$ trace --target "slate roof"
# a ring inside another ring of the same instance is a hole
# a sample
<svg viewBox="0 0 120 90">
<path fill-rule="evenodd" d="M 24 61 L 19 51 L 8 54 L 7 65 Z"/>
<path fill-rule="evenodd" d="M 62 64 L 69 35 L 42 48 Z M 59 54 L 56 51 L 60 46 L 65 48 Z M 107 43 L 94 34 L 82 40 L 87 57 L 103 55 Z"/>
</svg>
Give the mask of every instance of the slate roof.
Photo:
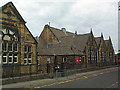
<svg viewBox="0 0 120 90">
<path fill-rule="evenodd" d="M 51 48 L 39 49 L 39 55 L 83 55 L 83 52 L 81 52 L 74 48 L 68 47 L 59 47 L 57 48 Z"/>
<path fill-rule="evenodd" d="M 61 37 L 73 35 L 75 34 L 67 31 L 66 30 L 66 34 L 60 29 L 52 27 L 49 27 L 49 28 L 59 40 L 60 38 Z"/>
<path fill-rule="evenodd" d="M 48 48 L 43 48 L 43 46 L 47 46 L 47 42 L 45 42 L 45 40 L 41 37 L 40 36 L 39 43 L 39 50 L 38 48 L 39 55 L 55 55 L 53 54 L 60 55 L 72 55 L 74 54 L 79 55 L 83 55 L 83 52 L 84 50 L 90 35 L 91 35 L 91 33 L 83 34 L 75 35 L 74 33 L 68 32 L 66 30 L 66 35 L 62 30 L 51 27 L 50 28 L 51 30 L 58 39 L 59 37 L 59 39 L 61 42 L 57 44 L 48 44 Z M 40 48 L 41 46 L 41 50 Z M 71 49 L 72 47 L 72 51 Z M 43 45 L 40 45 L 41 44 Z"/>
</svg>

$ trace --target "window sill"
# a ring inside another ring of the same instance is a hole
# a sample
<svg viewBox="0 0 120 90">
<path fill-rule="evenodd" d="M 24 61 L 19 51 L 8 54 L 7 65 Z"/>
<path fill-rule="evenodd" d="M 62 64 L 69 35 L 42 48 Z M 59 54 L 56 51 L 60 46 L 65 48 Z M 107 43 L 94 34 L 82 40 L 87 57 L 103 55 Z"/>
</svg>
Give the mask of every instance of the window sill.
<svg viewBox="0 0 120 90">
<path fill-rule="evenodd" d="M 8 64 L 6 63 L 8 62 L 4 63 L 2 64 Z"/>
</svg>

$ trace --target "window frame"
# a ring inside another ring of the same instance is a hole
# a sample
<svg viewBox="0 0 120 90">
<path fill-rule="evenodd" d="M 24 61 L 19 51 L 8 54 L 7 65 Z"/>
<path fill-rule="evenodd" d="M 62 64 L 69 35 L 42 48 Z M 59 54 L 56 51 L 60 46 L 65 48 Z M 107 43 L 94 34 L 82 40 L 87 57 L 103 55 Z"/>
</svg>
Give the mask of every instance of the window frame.
<svg viewBox="0 0 120 90">
<path fill-rule="evenodd" d="M 33 64 L 32 63 L 32 56 L 33 55 L 30 53 L 28 54 L 28 64 Z M 30 56 L 31 56 L 29 59 L 29 55 L 30 54 L 31 54 Z M 31 63 L 29 63 L 30 60 L 31 62 Z"/>
<path fill-rule="evenodd" d="M 51 63 L 51 58 L 49 56 L 47 59 L 47 63 Z"/>
<path fill-rule="evenodd" d="M 10 56 L 11 52 L 10 54 L 9 52 L 8 61 L 10 64 L 13 63 L 13 57 L 13 53 L 12 56 Z M 9 62 L 9 58 L 11 58 L 12 60 L 11 62 Z"/>
<path fill-rule="evenodd" d="M 25 53 L 24 52 L 24 65 L 27 65 L 28 64 L 27 53 Z M 26 54 L 26 58 L 25 55 L 25 54 Z M 26 64 L 25 62 L 26 60 Z"/>
<path fill-rule="evenodd" d="M 15 53 L 14 52 L 13 61 L 14 63 L 18 63 L 18 55 L 19 54 L 16 54 L 17 56 L 15 56 Z M 14 62 L 14 58 L 16 58 L 17 58 L 16 61 L 17 59 L 17 62 Z"/>
<path fill-rule="evenodd" d="M 13 50 L 14 52 L 18 52 L 18 45 L 19 44 L 15 43 L 13 45 Z M 17 50 L 14 50 L 15 46 L 14 48 L 14 45 L 17 45 Z"/>
<path fill-rule="evenodd" d="M 2 54 L 2 60 L 3 64 L 7 64 L 7 57 L 8 59 L 7 54 L 5 53 Z M 3 62 L 3 58 L 5 57 L 6 58 L 6 62 Z M 3 56 L 5 54 L 6 54 L 6 56 Z"/>
<path fill-rule="evenodd" d="M 8 47 L 7 47 L 9 52 L 13 52 L 13 43 L 10 42 L 8 42 Z M 9 44 L 11 43 L 12 45 L 12 51 L 9 50 Z"/>
<path fill-rule="evenodd" d="M 62 63 L 66 63 L 67 61 L 67 57 L 63 57 L 62 59 Z M 65 61 L 65 59 L 66 59 L 66 60 Z"/>
<path fill-rule="evenodd" d="M 3 52 L 7 52 L 8 47 L 8 43 L 6 42 L 3 42 L 2 45 L 2 50 Z M 3 50 L 4 46 L 3 48 L 3 44 L 5 44 L 6 43 L 6 50 Z"/>
</svg>

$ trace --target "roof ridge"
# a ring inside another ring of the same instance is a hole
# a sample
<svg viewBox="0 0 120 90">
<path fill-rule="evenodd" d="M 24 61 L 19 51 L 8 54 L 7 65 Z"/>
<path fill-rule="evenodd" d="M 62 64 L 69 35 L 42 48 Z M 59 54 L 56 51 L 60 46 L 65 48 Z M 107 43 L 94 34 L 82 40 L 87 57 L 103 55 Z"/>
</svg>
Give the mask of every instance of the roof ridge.
<svg viewBox="0 0 120 90">
<path fill-rule="evenodd" d="M 49 26 L 49 27 L 57 30 L 62 31 L 61 29 Z M 74 33 L 66 30 L 67 33 L 71 33 L 74 34 Z"/>
<path fill-rule="evenodd" d="M 84 34 L 79 34 L 75 36 L 81 36 L 90 34 L 92 33 L 86 33 Z"/>
</svg>

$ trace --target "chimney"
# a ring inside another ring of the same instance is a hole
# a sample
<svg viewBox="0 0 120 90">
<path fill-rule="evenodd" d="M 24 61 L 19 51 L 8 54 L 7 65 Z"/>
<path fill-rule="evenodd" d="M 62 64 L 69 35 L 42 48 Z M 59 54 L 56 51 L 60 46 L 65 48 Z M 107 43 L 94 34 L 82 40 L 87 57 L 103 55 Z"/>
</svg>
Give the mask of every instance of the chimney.
<svg viewBox="0 0 120 90">
<path fill-rule="evenodd" d="M 61 29 L 66 35 L 66 29 L 65 28 L 61 28 Z"/>
<path fill-rule="evenodd" d="M 77 35 L 77 31 L 75 31 L 75 35 Z"/>
</svg>

